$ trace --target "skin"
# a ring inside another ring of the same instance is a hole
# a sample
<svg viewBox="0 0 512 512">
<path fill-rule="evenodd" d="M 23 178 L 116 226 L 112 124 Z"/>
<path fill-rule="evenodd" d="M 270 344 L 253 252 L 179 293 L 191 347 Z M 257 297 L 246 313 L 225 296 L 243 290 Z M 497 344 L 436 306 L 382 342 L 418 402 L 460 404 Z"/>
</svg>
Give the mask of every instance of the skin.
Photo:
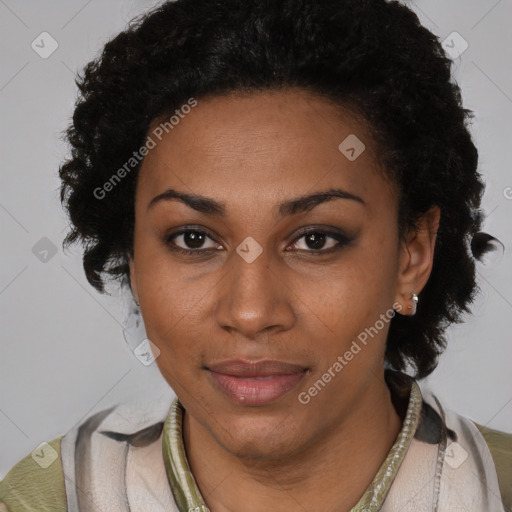
<svg viewBox="0 0 512 512">
<path fill-rule="evenodd" d="M 212 511 L 260 512 L 264 510 L 347 511 L 356 504 L 384 460 L 402 426 L 403 414 L 394 408 L 383 374 L 384 352 L 389 323 L 305 406 L 298 399 L 298 394 L 308 390 L 351 345 L 358 335 L 398 303 L 401 314 L 411 314 L 411 292 L 419 293 L 430 276 L 440 211 L 436 206 L 421 219 L 418 231 L 408 234 L 406 243 L 399 242 L 397 222 L 398 201 L 395 185 L 385 180 L 378 165 L 379 159 L 365 126 L 348 112 L 344 115 L 323 99 L 299 89 L 204 98 L 149 152 L 142 163 L 136 191 L 134 257 L 130 262 L 132 290 L 140 305 L 149 339 L 160 349 L 157 366 L 184 406 L 184 440 L 189 463 L 204 499 Z M 236 405 L 213 385 L 205 365 L 234 358 L 275 359 L 301 365 L 309 369 L 299 386 L 274 402 L 261 406 Z M 349 199 L 334 198 L 306 211 L 279 217 L 278 205 L 286 200 L 337 187 L 361 197 L 365 204 Z M 169 188 L 214 199 L 226 206 L 226 216 L 201 213 L 177 200 L 159 202 L 148 208 L 149 201 Z M 328 249 L 338 244 L 329 234 L 324 243 L 308 245 L 300 229 L 311 227 L 313 232 L 325 230 L 346 232 L 352 240 L 334 253 Z M 337 147 L 350 134 L 355 134 L 367 147 L 355 161 L 349 161 Z M 250 235 L 264 250 L 251 264 L 244 260 L 235 250 Z M 181 228 L 192 226 L 208 234 L 202 245 L 181 236 L 165 240 Z M 182 255 L 169 250 L 173 243 L 179 247 L 204 252 L 200 255 Z"/>
</svg>

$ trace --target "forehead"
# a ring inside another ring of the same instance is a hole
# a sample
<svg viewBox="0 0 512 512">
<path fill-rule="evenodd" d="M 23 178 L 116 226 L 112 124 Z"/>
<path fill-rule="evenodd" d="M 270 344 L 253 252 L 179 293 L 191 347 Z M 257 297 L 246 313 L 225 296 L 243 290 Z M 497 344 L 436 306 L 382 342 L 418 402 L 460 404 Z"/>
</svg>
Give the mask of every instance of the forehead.
<svg viewBox="0 0 512 512">
<path fill-rule="evenodd" d="M 301 90 L 288 90 L 226 95 L 197 99 L 197 106 L 180 112 L 173 119 L 173 124 L 168 123 L 170 115 L 154 121 L 147 134 L 155 141 L 155 147 L 149 151 L 141 165 L 137 195 L 146 203 L 168 188 L 214 197 L 228 204 L 235 200 L 261 207 L 267 202 L 274 203 L 278 197 L 293 196 L 331 187 L 340 187 L 360 196 L 384 193 L 385 187 L 392 196 L 394 192 L 383 179 L 379 161 L 365 125 L 347 110 L 341 111 L 322 98 Z"/>
</svg>

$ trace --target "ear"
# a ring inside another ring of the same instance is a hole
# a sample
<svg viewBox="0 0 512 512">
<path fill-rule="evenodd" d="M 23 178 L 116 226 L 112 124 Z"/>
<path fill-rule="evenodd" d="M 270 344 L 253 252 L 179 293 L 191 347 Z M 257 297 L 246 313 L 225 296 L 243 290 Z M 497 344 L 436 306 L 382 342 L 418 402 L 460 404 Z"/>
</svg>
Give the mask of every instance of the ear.
<svg viewBox="0 0 512 512">
<path fill-rule="evenodd" d="M 440 210 L 438 206 L 432 206 L 419 220 L 417 229 L 408 234 L 405 241 L 401 243 L 399 259 L 399 271 L 397 279 L 397 293 L 394 302 L 400 304 L 400 308 L 396 308 L 398 312 L 404 315 L 414 315 L 416 305 L 412 298 L 412 293 L 419 294 L 426 284 L 431 273 L 433 261 L 435 245 L 440 218 Z"/>
<path fill-rule="evenodd" d="M 138 304 L 139 302 L 137 283 L 135 268 L 134 260 L 132 256 L 130 254 L 129 258 L 130 280 L 130 284 L 133 296 Z"/>
</svg>

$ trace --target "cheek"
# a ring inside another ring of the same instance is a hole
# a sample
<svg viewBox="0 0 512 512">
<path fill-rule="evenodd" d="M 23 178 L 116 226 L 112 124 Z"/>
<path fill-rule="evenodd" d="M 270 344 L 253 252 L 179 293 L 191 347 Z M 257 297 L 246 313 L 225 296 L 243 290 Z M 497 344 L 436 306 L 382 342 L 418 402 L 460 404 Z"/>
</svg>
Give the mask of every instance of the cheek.
<svg viewBox="0 0 512 512">
<path fill-rule="evenodd" d="M 309 296 L 310 303 L 316 301 L 314 309 L 315 316 L 319 319 L 320 328 L 318 342 L 323 344 L 325 353 L 331 358 L 348 350 L 354 340 L 359 340 L 361 346 L 365 346 L 365 353 L 381 356 L 390 320 L 393 314 L 392 306 L 395 295 L 396 273 L 395 275 L 396 257 L 392 244 L 376 236 L 374 244 L 356 247 L 344 258 L 343 263 L 330 269 L 328 277 L 320 288 L 323 293 L 317 293 L 314 300 Z M 321 337 L 320 332 L 326 336 Z"/>
<path fill-rule="evenodd" d="M 136 251 L 136 264 L 135 268 L 140 302 L 144 307 L 146 316 L 148 321 L 147 326 L 152 328 L 161 336 L 163 332 L 168 331 L 169 335 L 179 328 L 185 318 L 193 318 L 201 304 L 201 298 L 209 288 L 207 280 L 189 279 L 182 266 L 173 261 L 171 253 L 166 248 L 163 240 L 159 240 L 157 236 L 141 229 L 141 235 L 137 238 Z"/>
<path fill-rule="evenodd" d="M 174 362 L 172 366 L 178 366 L 176 362 L 198 356 L 204 337 L 204 316 L 201 311 L 208 297 L 205 293 L 210 287 L 198 280 L 194 282 L 187 282 L 180 273 L 178 269 L 169 265 L 169 259 L 159 253 L 152 254 L 149 250 L 137 260 L 137 277 L 139 297 L 147 336 L 160 349 L 160 355 L 157 359 L 157 365 L 163 364 L 170 367 L 169 361 Z"/>
</svg>

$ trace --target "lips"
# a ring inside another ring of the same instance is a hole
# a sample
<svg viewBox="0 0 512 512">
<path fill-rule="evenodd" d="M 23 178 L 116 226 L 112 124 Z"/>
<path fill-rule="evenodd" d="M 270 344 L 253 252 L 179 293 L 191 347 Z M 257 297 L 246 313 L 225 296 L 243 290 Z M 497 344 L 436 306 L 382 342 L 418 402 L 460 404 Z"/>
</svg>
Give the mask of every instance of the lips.
<svg viewBox="0 0 512 512">
<path fill-rule="evenodd" d="M 231 360 L 212 364 L 207 367 L 215 387 L 231 400 L 240 405 L 264 405 L 275 401 L 296 387 L 305 375 L 308 369 L 302 366 L 286 362 L 274 360 L 265 360 L 256 362 L 240 360 Z"/>
<path fill-rule="evenodd" d="M 257 362 L 238 360 L 230 360 L 209 365 L 208 368 L 214 372 L 237 377 L 263 377 L 279 375 L 288 375 L 303 372 L 306 368 L 298 365 L 274 360 L 265 360 Z"/>
</svg>

